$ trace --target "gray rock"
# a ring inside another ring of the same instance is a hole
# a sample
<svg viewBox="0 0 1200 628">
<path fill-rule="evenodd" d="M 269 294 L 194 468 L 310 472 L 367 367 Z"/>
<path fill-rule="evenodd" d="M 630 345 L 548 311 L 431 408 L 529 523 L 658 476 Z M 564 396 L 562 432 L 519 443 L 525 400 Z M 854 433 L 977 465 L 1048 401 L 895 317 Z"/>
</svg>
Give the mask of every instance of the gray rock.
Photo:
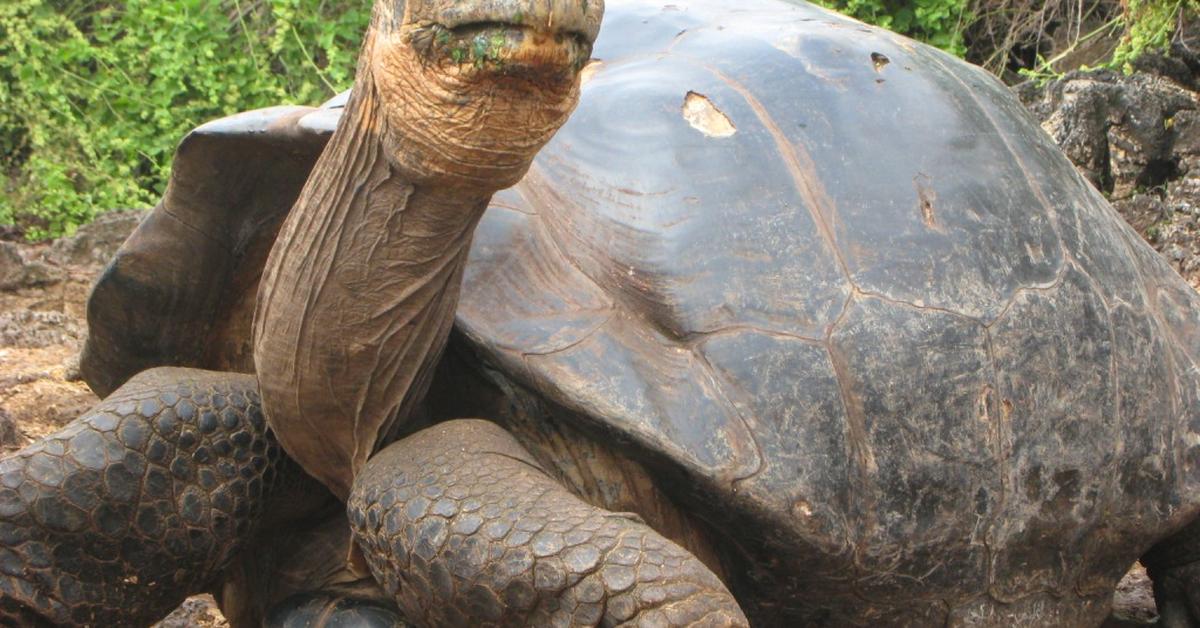
<svg viewBox="0 0 1200 628">
<path fill-rule="evenodd" d="M 1121 212 L 1125 219 L 1140 233 L 1146 234 L 1153 226 L 1171 218 L 1173 209 L 1159 196 L 1152 194 L 1135 194 L 1132 198 L 1122 201 L 1122 207 Z"/>
<path fill-rule="evenodd" d="M 1195 78 L 1200 65 L 1189 56 L 1185 58 L 1147 57 L 1137 64 L 1137 72 L 1129 76 L 1106 70 L 1072 72 L 1041 87 L 1028 83 L 1015 88 L 1021 99 L 1086 178 L 1109 198 L 1115 209 L 1195 286 L 1200 287 L 1200 229 L 1196 213 L 1200 203 L 1200 93 Z"/>
<path fill-rule="evenodd" d="M 0 289 L 12 289 L 18 286 L 24 274 L 24 261 L 16 245 L 8 242 L 0 242 Z"/>
<path fill-rule="evenodd" d="M 14 449 L 19 447 L 24 444 L 25 439 L 20 431 L 14 418 L 4 409 L 0 407 L 0 449 Z"/>
<path fill-rule="evenodd" d="M 1200 100 L 1189 87 L 1157 74 L 1137 73 L 1129 76 L 1106 70 L 1072 72 L 1040 89 L 1027 85 L 1017 90 L 1026 106 L 1038 117 L 1044 128 L 1092 183 L 1115 200 L 1130 198 L 1135 194 L 1164 184 L 1181 174 L 1183 154 L 1197 154 L 1200 141 L 1189 140 L 1193 135 L 1200 139 L 1196 123 Z"/>
<path fill-rule="evenodd" d="M 73 236 L 56 240 L 44 256 L 50 263 L 63 266 L 88 266 L 105 264 L 135 228 L 146 213 L 146 210 L 126 210 L 108 212 L 100 215 L 92 223 L 79 228 Z"/>
<path fill-rule="evenodd" d="M 22 252 L 22 247 L 14 243 L 0 241 L 0 291 L 6 291 L 50 285 L 62 281 L 65 273 L 39 260 L 29 260 Z"/>
<path fill-rule="evenodd" d="M 188 599 L 175 611 L 152 628 L 223 628 L 228 626 L 213 598 L 207 594 Z"/>
<path fill-rule="evenodd" d="M 81 343 L 86 331 L 81 322 L 68 314 L 55 311 L 39 311 L 24 309 L 11 311 L 0 311 L 0 347 L 39 348 L 57 345 Z"/>
<path fill-rule="evenodd" d="M 1132 628 L 1140 626 L 1154 626 L 1158 618 L 1151 582 L 1143 566 L 1138 562 L 1134 567 L 1120 582 L 1114 595 L 1112 615 L 1102 628 Z"/>
<path fill-rule="evenodd" d="M 80 370 L 80 353 L 74 353 L 63 362 L 63 380 L 70 382 L 81 382 L 83 379 Z"/>
</svg>

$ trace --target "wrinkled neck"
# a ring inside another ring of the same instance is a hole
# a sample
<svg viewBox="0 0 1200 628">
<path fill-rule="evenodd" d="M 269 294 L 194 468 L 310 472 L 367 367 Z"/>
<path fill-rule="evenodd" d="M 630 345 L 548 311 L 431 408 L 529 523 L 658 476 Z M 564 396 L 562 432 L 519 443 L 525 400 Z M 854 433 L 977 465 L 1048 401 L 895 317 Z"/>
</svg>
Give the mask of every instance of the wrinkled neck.
<svg viewBox="0 0 1200 628">
<path fill-rule="evenodd" d="M 288 453 L 343 500 L 357 471 L 378 446 L 395 437 L 422 398 L 451 329 L 473 231 L 487 205 L 492 190 L 430 183 L 400 168 L 387 156 L 386 128 L 378 113 L 377 95 L 361 77 L 344 117 L 283 227 L 264 274 L 255 323 L 255 361 L 267 417 Z"/>
<path fill-rule="evenodd" d="M 315 167 L 313 177 L 300 201 L 314 204 L 314 211 L 337 212 L 356 204 L 361 206 L 359 211 L 367 221 L 361 228 L 388 230 L 393 235 L 406 237 L 405 242 L 418 248 L 405 250 L 417 261 L 433 249 L 443 250 L 458 243 L 464 247 L 495 189 L 429 179 L 421 173 L 407 171 L 386 153 L 390 150 L 404 150 L 389 139 L 385 119 L 381 114 L 378 95 L 373 88 L 373 83 L 360 77 L 341 123 Z"/>
</svg>

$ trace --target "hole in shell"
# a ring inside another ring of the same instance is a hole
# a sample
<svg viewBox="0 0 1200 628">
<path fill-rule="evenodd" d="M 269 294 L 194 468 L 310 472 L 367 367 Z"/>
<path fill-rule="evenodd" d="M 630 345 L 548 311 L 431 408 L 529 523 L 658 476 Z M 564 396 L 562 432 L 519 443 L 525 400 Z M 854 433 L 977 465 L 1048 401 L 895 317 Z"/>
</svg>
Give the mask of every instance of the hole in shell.
<svg viewBox="0 0 1200 628">
<path fill-rule="evenodd" d="M 870 57 L 875 71 L 881 71 L 884 67 L 890 63 L 890 59 L 884 54 L 876 52 L 871 52 Z"/>
<path fill-rule="evenodd" d="M 923 174 L 919 174 L 912 180 L 918 196 L 919 208 L 923 222 L 928 229 L 938 229 L 939 226 L 936 214 L 936 207 L 937 195 L 931 184 L 932 182 L 928 176 Z"/>
<path fill-rule="evenodd" d="M 722 112 L 705 96 L 695 92 L 689 91 L 685 98 L 682 109 L 683 118 L 694 128 L 710 137 L 723 138 L 730 137 L 738 131 L 729 118 Z"/>
</svg>

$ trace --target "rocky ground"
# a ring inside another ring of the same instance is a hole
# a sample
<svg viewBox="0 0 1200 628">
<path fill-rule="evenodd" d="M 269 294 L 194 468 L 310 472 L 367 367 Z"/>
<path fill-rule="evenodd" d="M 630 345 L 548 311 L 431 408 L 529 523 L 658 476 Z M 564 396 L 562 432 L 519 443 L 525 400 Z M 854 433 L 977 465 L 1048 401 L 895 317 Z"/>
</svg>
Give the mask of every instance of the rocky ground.
<svg viewBox="0 0 1200 628">
<path fill-rule="evenodd" d="M 140 212 L 109 213 L 71 237 L 49 244 L 31 245 L 0 241 L 0 447 L 16 447 L 57 429 L 94 403 L 96 398 L 79 378 L 77 356 L 86 328 L 84 307 L 90 286 L 102 266 L 137 223 Z"/>
<path fill-rule="evenodd" d="M 143 212 L 118 212 L 107 214 L 91 225 L 80 229 L 75 236 L 49 244 L 31 245 L 0 241 L 0 448 L 10 451 L 63 427 L 98 400 L 78 376 L 78 354 L 86 329 L 85 303 L 89 288 L 103 265 L 138 222 Z M 222 628 L 228 626 L 210 596 L 199 596 L 186 601 L 177 611 L 163 621 L 158 628 Z"/>
<path fill-rule="evenodd" d="M 1157 58 L 1144 61 L 1132 77 L 1105 71 L 1071 73 L 1045 86 L 1029 84 L 1016 87 L 1017 93 L 1088 179 L 1109 196 L 1120 213 L 1196 287 L 1200 289 L 1200 96 L 1197 91 L 1200 64 L 1184 53 L 1170 59 Z M 90 285 L 103 265 L 136 224 L 142 212 L 110 212 L 69 239 L 35 245 L 0 240 L 0 448 L 10 451 L 65 425 L 97 400 L 79 378 L 77 355 L 86 330 L 85 303 Z M 1136 566 L 1118 590 L 1109 627 L 1147 625 L 1155 619 L 1153 599 L 1145 572 Z M 227 626 L 210 597 L 192 598 L 159 626 L 168 628 Z"/>
<path fill-rule="evenodd" d="M 1029 82 L 1015 88 L 1020 98 L 1086 177 L 1110 198 L 1114 206 L 1194 287 L 1200 288 L 1200 92 L 1200 59 L 1180 48 L 1170 57 L 1148 57 L 1138 62 L 1136 72 L 1128 76 L 1108 70 L 1072 72 L 1042 87 Z"/>
</svg>

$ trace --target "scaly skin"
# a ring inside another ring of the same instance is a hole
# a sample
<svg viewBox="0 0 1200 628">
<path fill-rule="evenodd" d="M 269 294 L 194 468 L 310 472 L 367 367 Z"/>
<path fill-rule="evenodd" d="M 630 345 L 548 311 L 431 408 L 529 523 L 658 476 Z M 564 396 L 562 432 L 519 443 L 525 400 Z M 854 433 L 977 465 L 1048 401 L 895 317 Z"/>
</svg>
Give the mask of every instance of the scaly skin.
<svg viewBox="0 0 1200 628">
<path fill-rule="evenodd" d="M 254 376 L 162 367 L 141 373 L 66 428 L 0 460 L 0 625 L 146 625 L 164 617 L 188 595 L 203 591 L 221 572 L 240 543 L 251 534 L 271 496 L 295 489 L 313 491 L 315 482 L 299 488 L 305 477 L 286 457 L 265 425 Z"/>
<path fill-rule="evenodd" d="M 746 618 L 722 583 L 695 557 L 631 516 L 608 512 L 580 501 L 545 474 L 533 459 L 507 432 L 490 422 L 459 420 L 437 425 L 393 445 L 374 457 L 356 480 L 349 503 L 350 521 L 374 575 L 397 600 L 406 616 L 421 625 L 464 626 L 587 625 L 746 626 Z"/>
</svg>

